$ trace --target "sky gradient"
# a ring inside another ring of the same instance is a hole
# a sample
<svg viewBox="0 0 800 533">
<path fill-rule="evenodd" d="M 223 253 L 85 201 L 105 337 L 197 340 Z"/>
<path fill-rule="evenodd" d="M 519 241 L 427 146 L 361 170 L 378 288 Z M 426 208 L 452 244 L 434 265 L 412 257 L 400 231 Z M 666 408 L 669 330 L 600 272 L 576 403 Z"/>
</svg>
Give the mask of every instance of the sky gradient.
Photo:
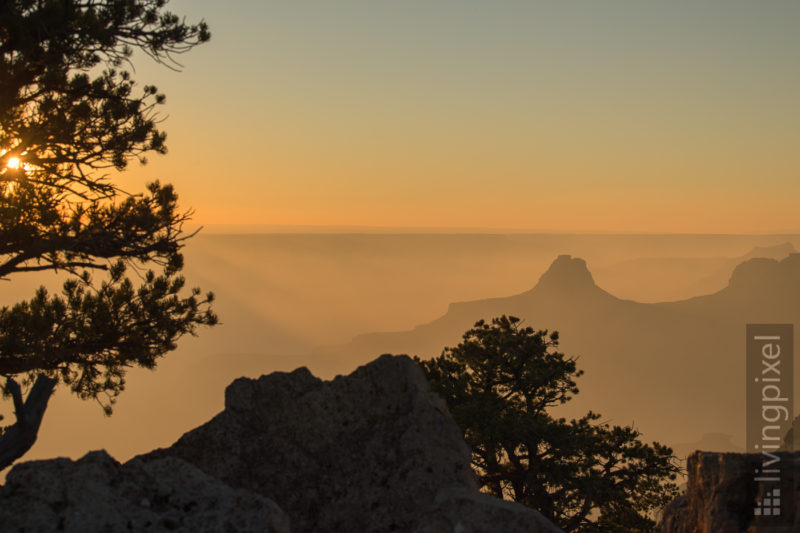
<svg viewBox="0 0 800 533">
<path fill-rule="evenodd" d="M 137 58 L 135 75 L 143 83 L 153 83 L 168 95 L 163 111 L 170 153 L 127 171 L 122 183 L 134 190 L 153 177 L 175 184 L 185 206 L 194 208 L 196 223 L 310 226 L 486 228 L 571 232 L 794 233 L 800 231 L 800 149 L 800 3 L 793 1 L 636 2 L 632 1 L 574 2 L 440 0 L 275 2 L 173 0 L 168 7 L 192 20 L 203 18 L 211 25 L 212 41 L 179 58 L 185 67 L 179 74 Z"/>
</svg>

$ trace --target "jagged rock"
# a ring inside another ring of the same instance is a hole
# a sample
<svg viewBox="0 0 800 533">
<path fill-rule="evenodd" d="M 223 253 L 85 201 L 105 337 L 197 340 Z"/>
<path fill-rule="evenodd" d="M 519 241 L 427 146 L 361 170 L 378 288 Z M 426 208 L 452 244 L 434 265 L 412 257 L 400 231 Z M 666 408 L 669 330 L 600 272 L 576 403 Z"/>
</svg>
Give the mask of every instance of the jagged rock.
<svg viewBox="0 0 800 533">
<path fill-rule="evenodd" d="M 91 452 L 76 462 L 65 458 L 20 463 L 9 472 L 6 485 L 0 489 L 0 531 L 35 533 L 58 531 L 82 533 L 128 531 L 137 532 L 257 532 L 290 533 L 289 520 L 275 503 L 259 495 L 227 486 L 180 459 L 168 457 L 146 462 L 136 460 L 120 465 L 104 451 Z"/>
<path fill-rule="evenodd" d="M 554 531 L 537 513 L 514 504 L 488 503 L 493 498 L 480 496 L 470 465 L 470 454 L 460 432 L 442 400 L 431 392 L 420 367 L 406 356 L 385 355 L 350 374 L 325 383 L 303 368 L 290 373 L 275 373 L 255 379 L 237 379 L 226 389 L 225 410 L 206 424 L 184 435 L 174 446 L 143 456 L 144 460 L 169 456 L 180 457 L 232 486 L 251 490 L 275 501 L 291 517 L 293 532 L 357 532 L 422 531 L 486 531 L 483 524 L 494 523 L 495 531 Z M 482 504 L 472 506 L 466 496 L 436 500 L 443 489 L 462 489 Z M 475 527 L 471 530 L 448 526 L 459 512 Z M 531 517 L 526 530 L 513 525 L 522 516 Z M 509 519 L 509 529 L 499 520 Z M 441 520 L 434 517 L 438 507 Z"/>
<path fill-rule="evenodd" d="M 773 530 L 756 527 L 753 511 L 757 504 L 760 487 L 754 479 L 754 471 L 762 466 L 763 458 L 760 454 L 722 453 L 696 451 L 687 458 L 687 473 L 688 477 L 686 493 L 678 497 L 665 507 L 654 533 L 756 533 Z M 795 500 L 796 507 L 798 494 L 790 479 L 781 488 L 782 493 Z M 791 462 L 797 472 L 798 456 L 787 453 L 778 453 L 782 460 Z M 800 522 L 795 521 L 793 531 L 800 531 Z"/>
</svg>

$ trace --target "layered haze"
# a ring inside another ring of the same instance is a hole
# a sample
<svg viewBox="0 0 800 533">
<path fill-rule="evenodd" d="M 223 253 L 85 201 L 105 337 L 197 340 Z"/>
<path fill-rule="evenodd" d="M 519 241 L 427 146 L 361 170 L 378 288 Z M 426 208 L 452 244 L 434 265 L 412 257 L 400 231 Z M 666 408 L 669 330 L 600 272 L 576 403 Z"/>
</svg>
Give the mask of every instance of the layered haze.
<svg viewBox="0 0 800 533">
<path fill-rule="evenodd" d="M 787 321 L 800 319 L 796 256 L 787 261 L 799 236 L 433 234 L 202 234 L 191 240 L 186 250 L 188 280 L 216 293 L 222 325 L 181 341 L 178 350 L 165 357 L 155 371 L 133 369 L 112 417 L 104 418 L 99 405 L 81 401 L 60 388 L 51 402 L 37 442 L 27 457 L 77 456 L 102 446 L 120 460 L 169 443 L 222 410 L 223 388 L 235 378 L 306 366 L 323 378 L 346 372 L 384 352 L 437 355 L 445 345 L 453 345 L 477 319 L 514 313 L 534 327 L 560 330 L 564 352 L 580 356 L 579 365 L 586 370 L 572 413 L 592 408 L 616 423 L 635 423 L 647 437 L 674 444 L 700 441 L 707 434 L 723 434 L 716 442 L 736 444 L 742 435 L 744 323 L 753 320 Z M 57 290 L 56 279 L 33 274 L 0 286 L 4 303 L 26 298 L 42 282 Z"/>
</svg>

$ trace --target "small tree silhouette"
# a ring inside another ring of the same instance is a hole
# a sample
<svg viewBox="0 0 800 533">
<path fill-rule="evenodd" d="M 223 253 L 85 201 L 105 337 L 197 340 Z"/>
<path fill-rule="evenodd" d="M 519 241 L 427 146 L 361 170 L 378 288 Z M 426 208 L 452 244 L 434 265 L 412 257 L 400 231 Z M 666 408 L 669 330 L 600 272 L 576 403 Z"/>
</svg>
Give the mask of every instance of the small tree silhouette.
<svg viewBox="0 0 800 533">
<path fill-rule="evenodd" d="M 443 396 L 472 450 L 472 463 L 484 491 L 500 497 L 513 500 L 537 510 L 566 531 L 645 531 L 653 528 L 652 513 L 670 501 L 678 493 L 674 481 L 679 470 L 671 449 L 657 443 L 649 445 L 639 441 L 640 434 L 632 427 L 611 426 L 599 421 L 601 415 L 591 412 L 576 421 L 552 417 L 547 410 L 565 403 L 579 391 L 575 381 L 582 373 L 576 366 L 576 360 L 556 351 L 559 334 L 520 326 L 519 318 L 502 316 L 487 324 L 482 320 L 463 335 L 463 342 L 454 348 L 445 348 L 440 356 L 428 361 L 416 360 L 422 365 L 434 391 Z"/>
</svg>

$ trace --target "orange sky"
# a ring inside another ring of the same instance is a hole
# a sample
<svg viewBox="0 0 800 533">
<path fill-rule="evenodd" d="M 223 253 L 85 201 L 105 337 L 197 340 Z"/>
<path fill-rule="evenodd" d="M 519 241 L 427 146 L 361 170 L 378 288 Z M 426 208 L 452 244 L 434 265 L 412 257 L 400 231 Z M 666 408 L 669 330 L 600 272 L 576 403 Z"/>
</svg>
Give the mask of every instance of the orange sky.
<svg viewBox="0 0 800 533">
<path fill-rule="evenodd" d="M 800 34 L 796 31 L 800 2 L 777 1 L 766 4 L 735 0 L 697 3 L 680 1 L 656 5 L 625 1 L 557 3 L 511 1 L 502 5 L 473 1 L 362 1 L 268 4 L 171 1 L 170 8 L 192 19 L 204 17 L 212 27 L 212 41 L 181 58 L 183 72 L 175 73 L 139 60 L 136 74 L 143 83 L 155 83 L 165 92 L 169 154 L 127 172 L 123 182 L 135 189 L 152 176 L 176 184 L 184 205 L 195 208 L 197 222 L 205 224 L 265 224 L 334 226 L 469 227 L 556 231 L 763 233 L 800 231 L 796 200 L 800 199 Z"/>
</svg>

